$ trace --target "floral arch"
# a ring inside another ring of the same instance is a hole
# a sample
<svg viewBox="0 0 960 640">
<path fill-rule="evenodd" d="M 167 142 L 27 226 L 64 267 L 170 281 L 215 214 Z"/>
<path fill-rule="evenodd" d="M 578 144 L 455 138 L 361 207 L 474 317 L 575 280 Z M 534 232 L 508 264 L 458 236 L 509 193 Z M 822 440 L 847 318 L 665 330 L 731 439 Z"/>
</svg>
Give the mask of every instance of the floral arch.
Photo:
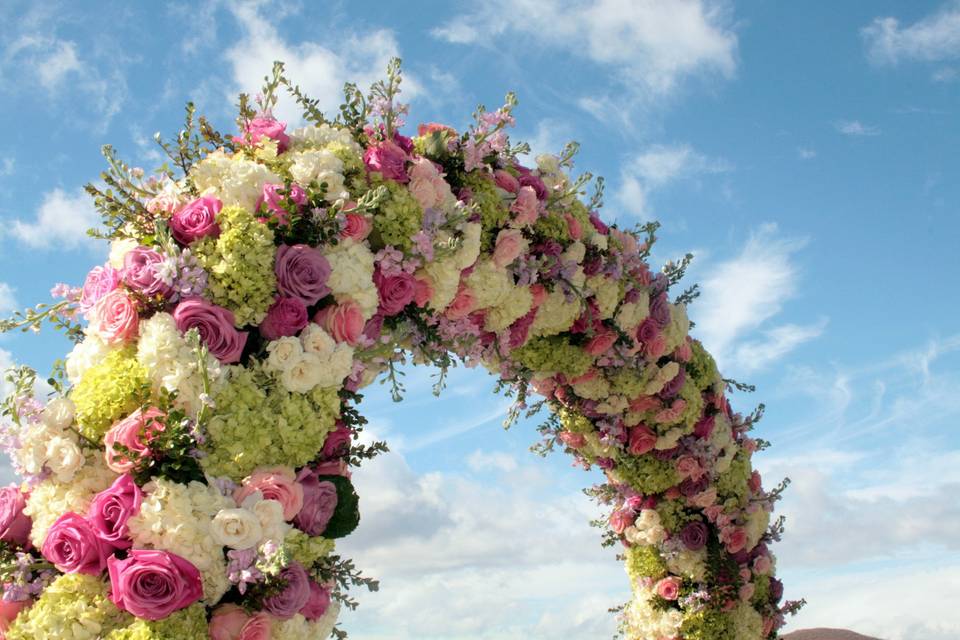
<svg viewBox="0 0 960 640">
<path fill-rule="evenodd" d="M 725 396 L 729 385 L 699 342 L 690 337 L 685 304 L 696 296 L 695 287 L 670 297 L 690 258 L 654 274 L 647 265 L 656 225 L 627 232 L 601 222 L 602 180 L 584 203 L 590 175 L 570 178 L 575 144 L 526 168 L 517 157 L 529 149 L 508 140 L 514 96 L 495 112 L 479 108 L 468 132 L 423 123 L 412 138 L 402 134 L 399 61 L 366 95 L 350 84 L 338 116 L 330 121 L 276 66 L 255 106 L 240 96 L 237 137 L 221 135 L 188 104 L 186 125 L 174 142 L 159 141 L 171 161 L 152 175 L 122 163 L 108 146 L 101 186 L 87 186 L 105 223 L 95 234 L 110 241 L 110 260 L 90 271 L 81 287 L 57 286 L 61 301 L 16 315 L 0 329 L 36 329 L 49 320 L 77 343 L 41 394 L 34 371 L 21 367 L 7 374 L 17 391 L 4 402 L 6 445 L 24 484 L 0 491 L 0 564 L 5 598 L 0 617 L 8 640 L 317 639 L 346 633 L 335 626 L 341 605 L 355 606 L 347 587 L 373 583 L 335 553 L 335 540 L 352 532 L 361 518 L 350 470 L 387 447 L 358 444 L 360 390 L 381 376 L 400 394 L 394 366 L 405 357 L 446 370 L 456 362 L 487 367 L 515 397 L 511 417 L 547 408 L 539 451 L 562 449 L 584 466 L 601 468 L 607 481 L 588 490 L 608 511 L 603 544 L 621 544 L 632 595 L 618 613 L 628 639 L 771 639 L 798 603 L 784 603 L 769 546 L 782 529 L 769 518 L 782 487 L 766 492 L 750 459 L 765 444 L 746 435 L 759 416 L 734 414 Z M 282 89 L 303 107 L 306 126 L 290 131 L 270 114 Z"/>
</svg>

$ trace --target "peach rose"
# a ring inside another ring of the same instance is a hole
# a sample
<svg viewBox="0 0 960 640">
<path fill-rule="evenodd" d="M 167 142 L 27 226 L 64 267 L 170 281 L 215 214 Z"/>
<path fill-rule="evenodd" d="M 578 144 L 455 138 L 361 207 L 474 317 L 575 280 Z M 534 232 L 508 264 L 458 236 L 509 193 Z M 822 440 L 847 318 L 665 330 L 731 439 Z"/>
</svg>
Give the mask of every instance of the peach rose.
<svg viewBox="0 0 960 640">
<path fill-rule="evenodd" d="M 357 242 L 363 242 L 372 230 L 372 223 L 368 217 L 359 213 L 346 213 L 344 217 L 344 223 L 339 235 L 343 239 L 351 239 Z"/>
<path fill-rule="evenodd" d="M 515 215 L 514 219 L 511 226 L 520 227 L 526 226 L 534 223 L 538 216 L 539 210 L 539 202 L 535 190 L 529 186 L 524 186 L 519 189 L 515 202 L 511 206 L 511 210 Z"/>
<path fill-rule="evenodd" d="M 106 342 L 110 344 L 121 344 L 137 336 L 139 325 L 139 320 L 137 311 L 133 303 L 122 290 L 113 290 L 98 300 L 94 307 L 91 325 L 95 333 Z"/>
<path fill-rule="evenodd" d="M 118 474 L 125 474 L 136 466 L 136 460 L 131 460 L 115 450 L 115 445 L 120 445 L 141 457 L 150 457 L 149 443 L 157 434 L 165 430 L 164 418 L 167 414 L 155 407 L 151 407 L 143 411 L 139 409 L 127 417 L 114 424 L 104 436 L 105 454 L 105 460 L 108 467 Z"/>
<path fill-rule="evenodd" d="M 658 595 L 662 598 L 672 601 L 676 600 L 679 594 L 679 590 L 681 585 L 680 579 L 673 576 L 661 579 L 657 582 L 655 588 Z"/>
<path fill-rule="evenodd" d="M 503 229 L 497 236 L 494 250 L 492 258 L 497 267 L 503 268 L 515 261 L 526 249 L 528 244 L 519 229 Z"/>
<path fill-rule="evenodd" d="M 454 299 L 447 308 L 445 314 L 448 319 L 453 320 L 457 320 L 467 317 L 474 309 L 476 304 L 476 300 L 471 290 L 462 282 Z"/>
<path fill-rule="evenodd" d="M 314 315 L 313 321 L 320 326 L 338 342 L 344 342 L 352 346 L 357 345 L 363 333 L 365 322 L 361 308 L 357 303 L 349 299 L 345 299 L 341 302 L 323 308 Z"/>
<path fill-rule="evenodd" d="M 235 490 L 233 497 L 238 506 L 248 497 L 259 490 L 265 499 L 275 500 L 283 506 L 284 519 L 288 521 L 293 519 L 303 506 L 304 495 L 302 486 L 296 482 L 296 474 L 292 468 L 281 466 L 259 468 L 252 474 L 243 480 L 242 485 Z"/>
</svg>

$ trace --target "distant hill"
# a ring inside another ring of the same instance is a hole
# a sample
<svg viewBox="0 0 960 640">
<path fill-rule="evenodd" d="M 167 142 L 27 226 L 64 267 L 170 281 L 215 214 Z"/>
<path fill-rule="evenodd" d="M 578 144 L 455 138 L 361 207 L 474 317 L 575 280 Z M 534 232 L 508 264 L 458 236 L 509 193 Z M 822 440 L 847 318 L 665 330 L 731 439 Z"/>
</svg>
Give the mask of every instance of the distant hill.
<svg viewBox="0 0 960 640">
<path fill-rule="evenodd" d="M 801 630 L 782 635 L 783 640 L 880 640 L 878 638 L 867 636 L 847 630 L 839 629 L 819 628 L 813 629 Z"/>
</svg>

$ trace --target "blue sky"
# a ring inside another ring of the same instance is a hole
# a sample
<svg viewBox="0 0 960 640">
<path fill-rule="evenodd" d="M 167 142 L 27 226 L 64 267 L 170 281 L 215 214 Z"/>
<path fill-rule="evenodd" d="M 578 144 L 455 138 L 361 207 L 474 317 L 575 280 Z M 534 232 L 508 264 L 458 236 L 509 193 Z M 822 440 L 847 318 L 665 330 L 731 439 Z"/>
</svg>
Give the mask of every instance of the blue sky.
<svg viewBox="0 0 960 640">
<path fill-rule="evenodd" d="M 844 626 L 892 640 L 943 640 L 960 636 L 960 510 L 955 492 L 960 489 L 960 334 L 956 237 L 960 231 L 960 2 L 787 3 L 766 1 L 490 0 L 484 3 L 263 2 L 255 3 L 2 3 L 0 44 L 0 120 L 0 309 L 42 302 L 54 282 L 77 282 L 106 252 L 81 233 L 96 219 L 80 187 L 100 172 L 99 146 L 109 141 L 134 163 L 151 169 L 158 161 L 152 132 L 175 133 L 187 98 L 226 130 L 237 91 L 255 89 L 275 58 L 287 61 L 289 74 L 329 110 L 338 105 L 343 81 L 371 82 L 393 54 L 404 57 L 412 122 L 437 120 L 462 127 L 478 102 L 496 106 L 509 89 L 520 94 L 515 137 L 529 139 L 537 151 L 557 151 L 571 138 L 583 144 L 578 167 L 608 178 L 606 218 L 627 224 L 655 218 L 663 223 L 656 261 L 697 254 L 688 279 L 702 283 L 705 294 L 690 308 L 699 335 L 731 375 L 758 385 L 756 395 L 736 399 L 745 412 L 762 399 L 769 408 L 758 434 L 775 444 L 757 460 L 769 484 L 788 474 L 795 480 L 780 510 L 788 517 L 788 535 L 778 549 L 789 596 L 810 600 L 793 626 Z M 540 461 L 526 451 L 535 438 L 532 423 L 501 431 L 503 400 L 489 394 L 494 382 L 481 371 L 459 371 L 441 400 L 429 395 L 429 371 L 410 371 L 407 402 L 395 406 L 379 386 L 366 398 L 372 433 L 389 439 L 395 451 L 355 475 L 364 499 L 364 525 L 344 546 L 384 583 L 345 623 L 356 638 L 509 638 L 600 637 L 612 628 L 605 610 L 627 596 L 626 579 L 585 523 L 594 512 L 578 491 L 591 477 L 559 457 Z M 44 370 L 68 348 L 64 340 L 48 335 L 0 337 L 0 362 L 23 361 Z M 296 119 L 288 104 L 279 115 Z"/>
</svg>

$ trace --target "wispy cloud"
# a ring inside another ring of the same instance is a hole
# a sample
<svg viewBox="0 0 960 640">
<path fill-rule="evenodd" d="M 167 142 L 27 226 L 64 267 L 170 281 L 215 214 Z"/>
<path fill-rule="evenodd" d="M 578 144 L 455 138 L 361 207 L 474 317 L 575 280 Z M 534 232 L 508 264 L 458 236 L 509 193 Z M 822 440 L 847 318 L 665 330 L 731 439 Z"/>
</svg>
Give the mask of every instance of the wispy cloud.
<svg viewBox="0 0 960 640">
<path fill-rule="evenodd" d="M 433 30 L 434 36 L 452 43 L 465 44 L 490 43 L 502 38 L 524 38 L 537 47 L 550 46 L 584 58 L 602 67 L 630 93 L 646 98 L 663 97 L 675 92 L 684 81 L 694 76 L 706 76 L 728 78 L 734 75 L 737 65 L 738 38 L 734 31 L 728 3 L 714 0 L 601 0 L 590 2 L 583 0 L 494 0 L 454 18 Z"/>
<path fill-rule="evenodd" d="M 0 313 L 5 313 L 18 307 L 18 304 L 14 293 L 14 289 L 8 284 L 4 282 L 0 282 Z"/>
<path fill-rule="evenodd" d="M 804 147 L 798 147 L 797 152 L 798 156 L 803 160 L 810 160 L 816 157 L 817 153 L 815 149 Z"/>
<path fill-rule="evenodd" d="M 834 126 L 837 131 L 845 135 L 852 136 L 876 136 L 881 134 L 880 129 L 874 126 L 864 124 L 858 120 L 843 120 L 835 123 Z"/>
<path fill-rule="evenodd" d="M 392 32 L 385 29 L 373 30 L 355 34 L 340 32 L 331 37 L 321 37 L 298 44 L 288 41 L 271 21 L 271 15 L 262 10 L 261 2 L 247 2 L 229 3 L 229 8 L 241 28 L 242 38 L 226 51 L 225 56 L 231 66 L 234 84 L 227 91 L 231 103 L 238 90 L 254 94 L 259 90 L 263 77 L 270 73 L 274 60 L 285 61 L 288 76 L 296 81 L 307 95 L 320 101 L 319 108 L 326 110 L 334 109 L 341 103 L 343 83 L 351 81 L 363 87 L 382 77 L 391 57 L 399 56 L 399 46 Z M 289 100 L 282 100 L 277 111 L 279 117 L 293 123 L 299 121 L 302 110 Z M 418 93 L 418 82 L 414 75 L 406 73 L 404 79 L 404 99 L 409 100 Z"/>
<path fill-rule="evenodd" d="M 653 145 L 640 152 L 634 159 L 623 167 L 620 178 L 621 183 L 617 193 L 617 201 L 627 212 L 642 218 L 649 218 L 653 212 L 650 200 L 652 193 L 678 181 L 692 179 L 700 175 L 726 172 L 732 169 L 731 165 L 723 159 L 710 158 L 686 144 L 677 145 Z"/>
<path fill-rule="evenodd" d="M 10 231 L 11 235 L 28 247 L 39 248 L 75 248 L 92 246 L 92 241 L 85 232 L 100 222 L 89 195 L 82 188 L 69 193 L 58 187 L 45 195 L 32 221 L 14 220 Z"/>
<path fill-rule="evenodd" d="M 907 26 L 902 26 L 896 17 L 878 17 L 869 25 L 861 29 L 861 35 L 866 43 L 868 58 L 876 64 L 896 64 L 902 61 L 939 61 L 960 58 L 960 1 L 954 0 L 942 6 L 938 11 Z"/>
<path fill-rule="evenodd" d="M 747 372 L 761 369 L 780 359 L 801 344 L 821 335 L 827 322 L 824 317 L 809 325 L 785 324 L 769 327 L 769 322 L 782 311 L 784 303 L 796 293 L 799 273 L 793 259 L 794 254 L 806 245 L 808 239 L 783 237 L 774 224 L 766 224 L 750 235 L 739 255 L 709 267 L 709 274 L 701 283 L 702 295 L 690 308 L 697 325 L 696 332 L 722 365 L 736 371 Z"/>
</svg>

